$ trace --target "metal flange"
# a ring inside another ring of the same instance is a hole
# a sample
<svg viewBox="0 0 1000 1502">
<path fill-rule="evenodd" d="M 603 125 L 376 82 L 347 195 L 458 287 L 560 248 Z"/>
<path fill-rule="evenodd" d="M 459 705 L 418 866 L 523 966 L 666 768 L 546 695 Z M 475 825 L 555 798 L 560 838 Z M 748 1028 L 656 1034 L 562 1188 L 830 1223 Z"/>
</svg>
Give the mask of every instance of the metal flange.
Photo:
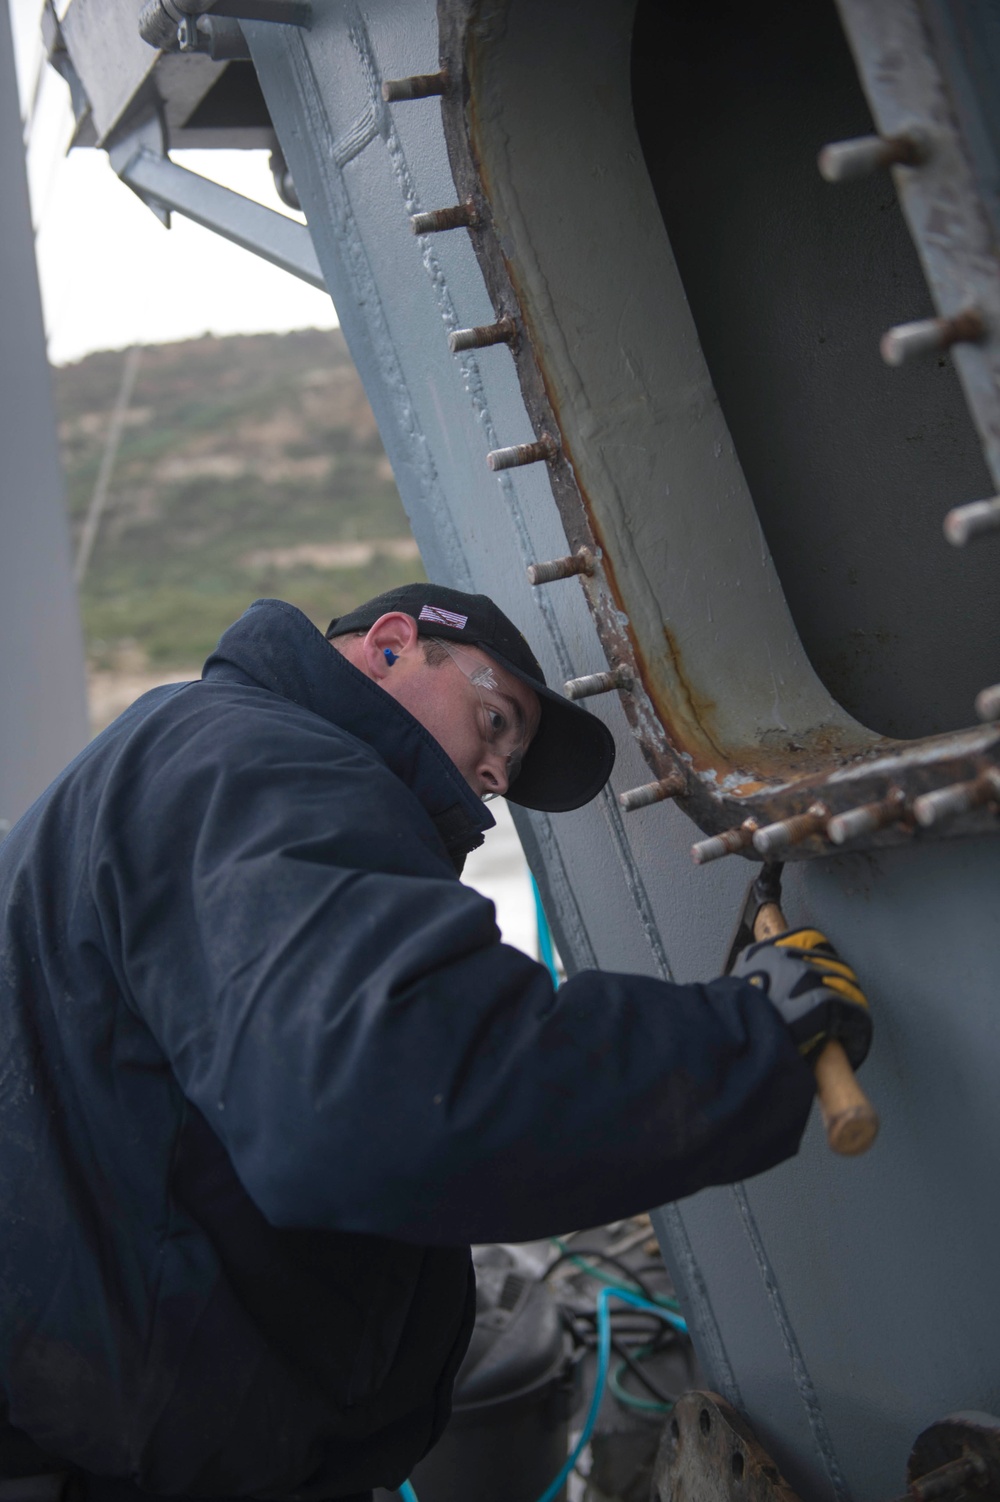
<svg viewBox="0 0 1000 1502">
<path fill-rule="evenodd" d="M 664 1432 L 654 1471 L 653 1497 L 658 1502 L 800 1502 L 743 1417 L 717 1394 L 706 1391 L 690 1391 L 679 1399 Z"/>
<path fill-rule="evenodd" d="M 518 331 L 510 347 L 534 441 L 492 451 L 487 460 L 494 470 L 536 465 L 544 469 L 573 557 L 602 557 L 601 568 L 583 571 L 557 560 L 531 582 L 578 574 L 611 671 L 571 680 L 578 694 L 581 686 L 624 689 L 621 704 L 657 785 L 680 786 L 677 802 L 709 838 L 693 847 L 698 864 L 735 853 L 755 861 L 779 848 L 785 861 L 941 838 L 1000 832 L 1000 794 L 994 795 L 1000 766 L 1000 727 L 993 725 L 906 741 L 887 739 L 852 722 L 809 726 L 775 739 L 774 734 L 736 743 L 701 735 L 690 689 L 684 704 L 669 697 L 657 662 L 644 659 L 638 631 L 632 629 L 615 559 L 609 552 L 596 499 L 584 490 L 573 455 L 581 439 L 553 399 L 547 351 L 521 280 L 515 226 L 505 221 L 497 233 L 484 111 L 477 108 L 477 88 L 487 89 L 490 49 L 476 30 L 480 0 L 438 0 L 441 72 L 450 80 L 440 108 L 459 203 L 473 216 L 466 224 L 496 316 L 495 331 L 506 321 Z M 990 330 L 1000 323 L 1000 276 L 992 260 L 975 288 L 976 324 L 932 328 L 934 341 L 956 342 L 956 359 L 987 363 L 997 357 Z M 890 155 L 893 173 L 930 174 L 926 193 L 941 169 L 942 142 L 920 136 L 920 151 Z M 913 124 L 911 105 L 907 129 L 894 120 L 887 136 L 902 138 Z M 860 6 L 864 0 L 845 0 L 845 21 Z M 956 293 L 946 301 L 952 312 L 964 306 Z M 993 700 L 987 696 L 979 713 L 990 719 Z M 908 0 L 894 0 L 894 7 L 906 11 Z M 957 234 L 973 233 L 963 219 Z M 677 651 L 669 641 L 664 661 Z"/>
</svg>

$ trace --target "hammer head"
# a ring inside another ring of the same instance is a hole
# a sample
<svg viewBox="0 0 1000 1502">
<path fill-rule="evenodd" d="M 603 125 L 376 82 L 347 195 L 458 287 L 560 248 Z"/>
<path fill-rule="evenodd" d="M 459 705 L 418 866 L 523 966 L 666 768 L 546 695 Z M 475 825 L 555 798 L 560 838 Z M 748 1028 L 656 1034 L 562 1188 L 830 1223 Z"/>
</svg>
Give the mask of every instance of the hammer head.
<svg viewBox="0 0 1000 1502">
<path fill-rule="evenodd" d="M 751 892 L 758 908 L 766 903 L 775 903 L 780 906 L 781 900 L 781 886 L 783 863 L 779 861 L 764 862 L 751 885 Z"/>
<path fill-rule="evenodd" d="M 723 973 L 728 974 L 737 956 L 745 947 L 754 942 L 754 923 L 759 909 L 767 903 L 777 903 L 780 907 L 783 863 L 776 861 L 764 863 L 751 883 L 728 951 Z"/>
</svg>

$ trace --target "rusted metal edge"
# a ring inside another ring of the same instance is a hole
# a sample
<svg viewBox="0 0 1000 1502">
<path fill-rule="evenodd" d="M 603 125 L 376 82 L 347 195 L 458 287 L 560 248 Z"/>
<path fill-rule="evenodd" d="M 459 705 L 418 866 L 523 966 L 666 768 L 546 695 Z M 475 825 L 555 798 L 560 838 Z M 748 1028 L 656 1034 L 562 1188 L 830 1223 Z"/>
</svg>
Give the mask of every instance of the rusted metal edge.
<svg viewBox="0 0 1000 1502">
<path fill-rule="evenodd" d="M 886 0 L 874 6 L 869 0 L 837 0 L 838 10 L 874 120 L 883 136 L 918 127 L 926 144 L 926 160 L 916 169 L 892 168 L 897 195 L 940 319 L 951 320 L 969 306 L 975 307 L 985 336 L 955 346 L 952 358 L 995 483 L 1000 490 L 1000 282 L 997 241 L 942 68 L 937 60 L 933 31 L 934 5 L 922 6 L 914 0 Z M 950 505 L 978 497 L 944 496 L 943 513 Z"/>
<path fill-rule="evenodd" d="M 798 1494 L 793 1491 L 769 1453 L 763 1448 L 746 1419 L 716 1392 L 693 1390 L 681 1395 L 664 1429 L 654 1469 L 652 1493 L 655 1502 L 678 1502 L 682 1499 L 711 1498 L 715 1502 L 799 1502 Z"/>
<path fill-rule="evenodd" d="M 720 835 L 752 819 L 759 828 L 799 816 L 821 801 L 832 817 L 903 795 L 905 806 L 899 818 L 846 843 L 833 844 L 824 827 L 782 852 L 786 861 L 941 838 L 1000 832 L 999 808 L 991 802 L 923 829 L 910 814 L 913 800 L 928 792 L 978 778 L 1000 763 L 1000 724 L 912 741 L 880 740 L 861 752 L 835 753 L 817 769 L 814 751 L 802 755 L 802 775 L 782 776 L 753 767 L 753 748 L 737 747 L 727 765 L 709 774 L 696 769 L 684 745 L 671 736 L 644 684 L 642 667 L 607 552 L 573 469 L 571 436 L 564 431 L 548 394 L 541 352 L 536 350 L 531 324 L 516 287 L 512 267 L 495 232 L 492 207 L 473 138 L 475 113 L 469 64 L 472 31 L 483 0 L 438 0 L 440 64 L 452 83 L 440 106 L 451 168 L 460 200 L 475 205 L 475 224 L 467 229 L 498 319 L 515 314 L 521 334 L 511 348 L 528 418 L 536 435 L 559 434 L 560 447 L 547 464 L 549 482 L 571 552 L 587 549 L 598 560 L 592 572 L 580 577 L 607 660 L 631 686 L 621 693 L 624 712 L 656 781 L 684 778 L 685 790 L 676 800 L 706 835 Z M 750 842 L 737 851 L 754 861 L 761 858 Z"/>
</svg>

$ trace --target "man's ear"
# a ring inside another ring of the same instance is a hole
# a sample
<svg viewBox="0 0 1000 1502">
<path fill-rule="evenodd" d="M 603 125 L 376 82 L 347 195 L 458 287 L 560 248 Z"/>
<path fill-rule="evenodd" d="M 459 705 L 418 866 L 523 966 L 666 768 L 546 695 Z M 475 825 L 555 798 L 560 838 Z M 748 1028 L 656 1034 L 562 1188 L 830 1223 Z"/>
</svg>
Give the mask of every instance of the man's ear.
<svg viewBox="0 0 1000 1502">
<path fill-rule="evenodd" d="M 412 661 L 414 653 L 420 650 L 417 623 L 413 617 L 402 612 L 392 612 L 380 617 L 366 635 L 363 645 L 365 667 L 370 676 L 378 682 L 384 681 L 392 671 L 399 659 L 409 654 L 408 661 Z"/>
</svg>

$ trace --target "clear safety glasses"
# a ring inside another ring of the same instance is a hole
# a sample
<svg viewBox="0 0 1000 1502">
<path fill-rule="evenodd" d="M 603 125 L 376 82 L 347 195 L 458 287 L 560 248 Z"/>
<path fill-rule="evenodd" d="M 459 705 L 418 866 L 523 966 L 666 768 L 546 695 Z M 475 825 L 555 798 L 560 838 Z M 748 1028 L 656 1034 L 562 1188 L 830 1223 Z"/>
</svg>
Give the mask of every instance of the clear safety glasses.
<svg viewBox="0 0 1000 1502">
<path fill-rule="evenodd" d="M 512 785 L 520 770 L 526 749 L 524 721 L 517 703 L 501 689 L 496 675 L 490 665 L 482 663 L 442 638 L 436 638 L 463 675 L 475 688 L 479 698 L 484 739 L 494 752 L 504 760 L 507 776 L 508 786 Z M 484 795 L 484 801 L 489 801 L 500 794 L 490 793 Z"/>
</svg>

